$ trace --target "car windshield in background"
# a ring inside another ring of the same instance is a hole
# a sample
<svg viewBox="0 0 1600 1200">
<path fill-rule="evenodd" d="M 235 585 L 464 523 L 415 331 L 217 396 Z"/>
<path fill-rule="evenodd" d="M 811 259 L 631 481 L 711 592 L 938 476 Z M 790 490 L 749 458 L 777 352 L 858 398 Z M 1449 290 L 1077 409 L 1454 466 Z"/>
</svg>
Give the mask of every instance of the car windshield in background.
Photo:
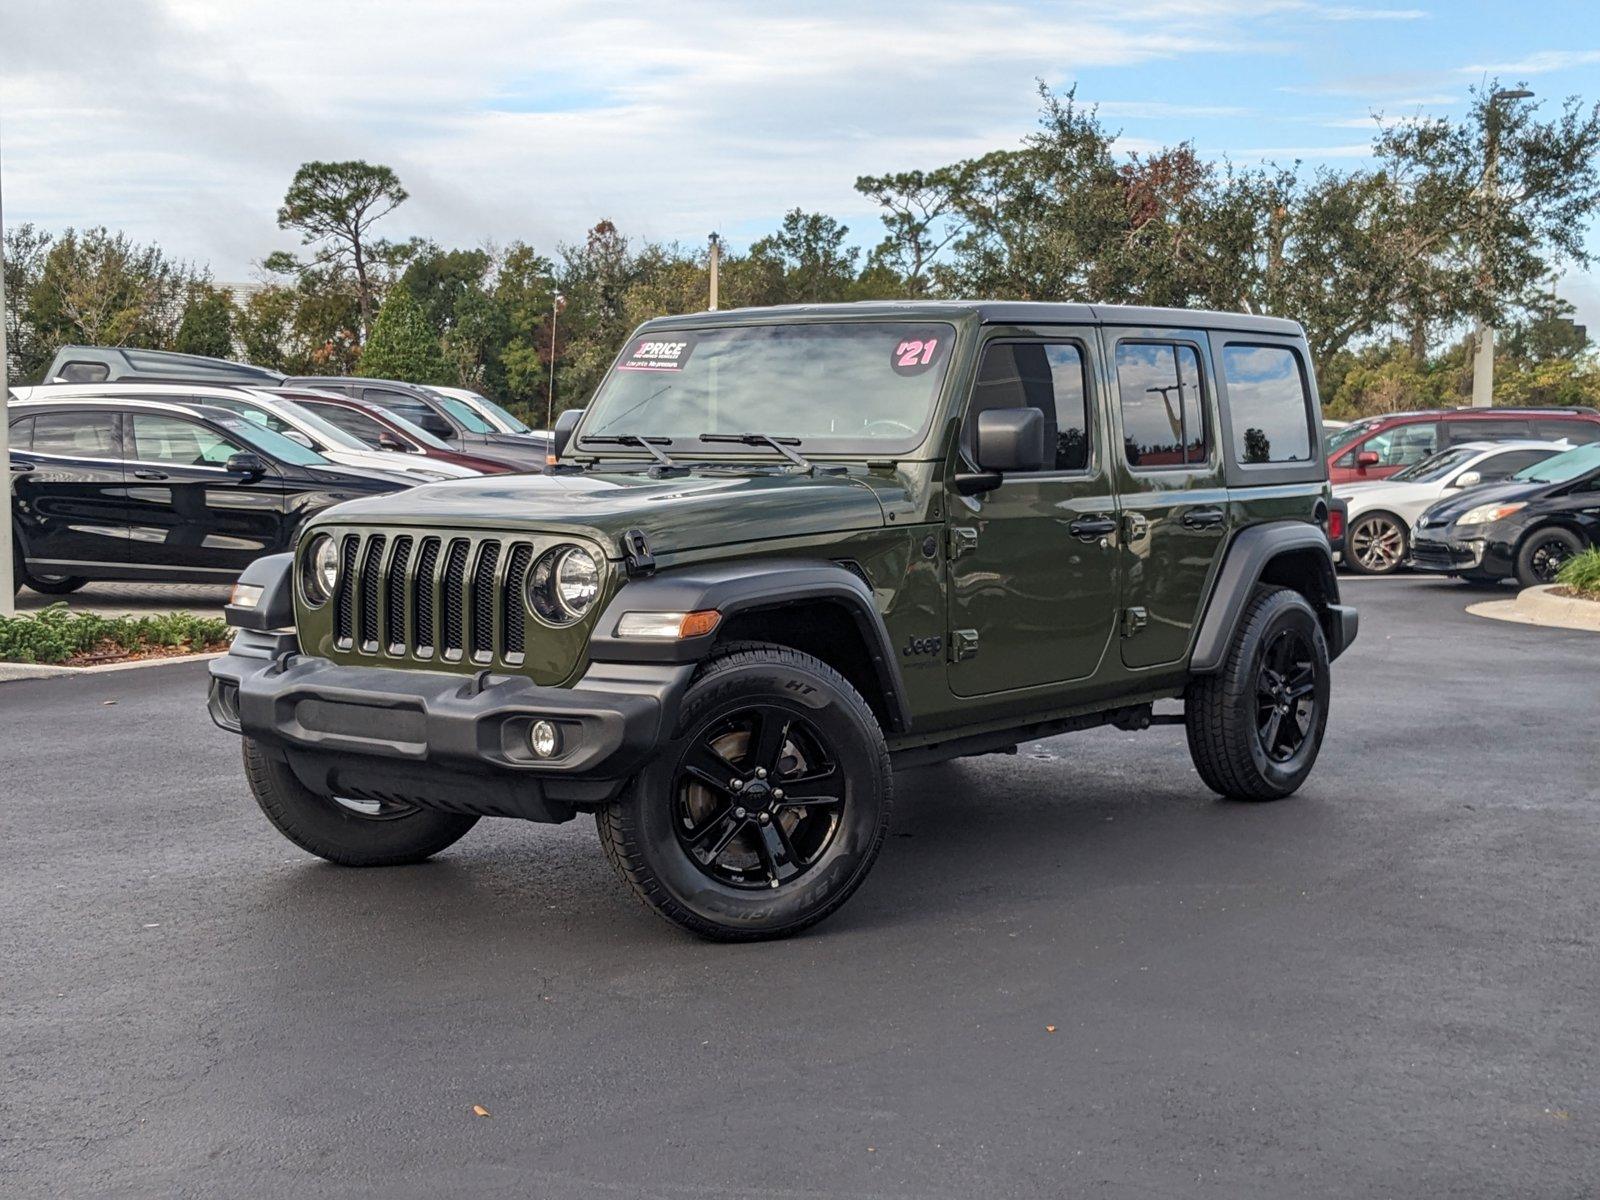
<svg viewBox="0 0 1600 1200">
<path fill-rule="evenodd" d="M 867 322 L 816 322 L 653 332 L 634 336 L 601 386 L 583 424 L 584 437 L 631 435 L 672 438 L 678 454 L 711 449 L 698 443 L 699 435 L 752 433 L 803 440 L 814 451 L 878 453 L 909 450 L 919 442 L 950 362 L 955 329 L 946 323 Z"/>
<path fill-rule="evenodd" d="M 1519 481 L 1547 483 L 1565 482 L 1600 469 L 1600 443 L 1593 443 L 1557 455 L 1519 471 L 1513 478 Z"/>
<path fill-rule="evenodd" d="M 1440 480 L 1471 459 L 1480 454 L 1482 450 L 1457 448 L 1424 459 L 1392 476 L 1392 480 L 1398 482 L 1434 482 Z"/>
<path fill-rule="evenodd" d="M 470 432 L 477 434 L 491 434 L 500 432 L 469 405 L 458 399 L 439 393 L 434 393 L 435 399 L 444 407 Z"/>
<path fill-rule="evenodd" d="M 369 448 L 359 439 L 347 432 L 336 427 L 305 407 L 288 400 L 278 400 L 278 406 L 302 425 L 310 429 L 327 444 L 346 450 L 364 451 Z M 225 397 L 207 397 L 203 402 L 209 406 L 224 408 L 237 413 L 253 423 L 279 435 L 295 428 L 295 424 L 272 410 L 243 398 Z"/>
<path fill-rule="evenodd" d="M 507 431 L 515 433 L 528 433 L 533 431 L 525 423 L 501 406 L 478 393 L 472 393 L 476 398 L 476 404 L 490 413 L 505 426 Z"/>
<path fill-rule="evenodd" d="M 331 465 L 322 455 L 244 416 L 218 417 L 214 417 L 215 424 L 251 447 L 280 462 L 298 466 L 326 466 Z"/>
<path fill-rule="evenodd" d="M 1373 422 L 1359 422 L 1325 434 L 1325 449 L 1328 456 L 1336 455 L 1344 448 L 1370 431 L 1373 426 Z"/>
</svg>

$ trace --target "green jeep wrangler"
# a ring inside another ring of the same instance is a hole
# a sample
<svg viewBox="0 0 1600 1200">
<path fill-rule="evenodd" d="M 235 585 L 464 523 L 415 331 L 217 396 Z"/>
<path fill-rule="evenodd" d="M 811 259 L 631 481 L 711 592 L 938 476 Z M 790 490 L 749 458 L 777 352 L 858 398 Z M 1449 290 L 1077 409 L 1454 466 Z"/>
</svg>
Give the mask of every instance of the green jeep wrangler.
<svg viewBox="0 0 1600 1200">
<path fill-rule="evenodd" d="M 1219 313 L 1059 304 L 923 302 L 812 306 L 707 313 L 649 321 L 628 341 L 586 411 L 562 414 L 551 474 L 444 482 L 338 506 L 311 519 L 292 553 L 260 559 L 244 574 L 228 609 L 234 647 L 211 666 L 210 712 L 221 727 L 242 734 L 246 777 L 269 821 L 304 850 L 357 867 L 417 862 L 457 841 L 483 815 L 555 822 L 592 812 L 606 856 L 640 899 L 665 917 L 706 938 L 751 939 L 788 935 L 829 915 L 861 884 L 886 837 L 896 766 L 1013 750 L 1022 742 L 1109 723 L 1128 730 L 1181 720 L 1200 779 L 1224 797 L 1269 801 L 1298 789 L 1315 762 L 1329 711 L 1330 664 L 1356 636 L 1356 612 L 1341 604 L 1324 527 L 1329 498 L 1316 391 L 1302 329 L 1288 320 Z M 1153 714 L 1153 704 L 1175 698 L 1183 714 Z"/>
</svg>

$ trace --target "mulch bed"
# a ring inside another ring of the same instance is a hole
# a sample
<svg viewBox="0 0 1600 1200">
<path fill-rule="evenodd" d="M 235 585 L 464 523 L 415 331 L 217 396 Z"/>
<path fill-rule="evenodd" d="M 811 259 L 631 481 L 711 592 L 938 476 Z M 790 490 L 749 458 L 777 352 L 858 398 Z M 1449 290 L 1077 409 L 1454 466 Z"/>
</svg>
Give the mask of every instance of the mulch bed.
<svg viewBox="0 0 1600 1200">
<path fill-rule="evenodd" d="M 146 645 L 129 649 L 107 639 L 92 650 L 75 655 L 54 665 L 74 667 L 85 667 L 121 662 L 128 662 L 177 657 L 202 653 L 222 652 L 227 650 L 229 643 L 224 640 L 198 647 L 188 644 L 179 646 L 157 645 Z"/>
</svg>

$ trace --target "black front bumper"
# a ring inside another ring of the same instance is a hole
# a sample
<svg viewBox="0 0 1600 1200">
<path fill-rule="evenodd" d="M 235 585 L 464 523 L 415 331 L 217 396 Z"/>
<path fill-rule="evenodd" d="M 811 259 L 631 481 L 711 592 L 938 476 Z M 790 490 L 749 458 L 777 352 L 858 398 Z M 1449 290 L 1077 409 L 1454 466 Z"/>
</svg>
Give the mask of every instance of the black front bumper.
<svg viewBox="0 0 1600 1200">
<path fill-rule="evenodd" d="M 1510 547 L 1497 539 L 1487 537 L 1457 538 L 1438 533 L 1418 532 L 1413 538 L 1408 565 L 1418 570 L 1437 573 L 1478 575 L 1486 577 L 1503 578 L 1514 573 Z"/>
<path fill-rule="evenodd" d="M 573 688 L 545 687 L 518 676 L 494 675 L 480 679 L 441 672 L 346 666 L 298 654 L 293 634 L 240 631 L 229 654 L 212 662 L 208 707 L 215 722 L 283 755 L 304 785 L 320 794 L 400 802 L 454 811 L 558 822 L 613 797 L 672 732 L 677 703 L 693 672 L 694 664 L 595 664 Z M 537 759 L 528 747 L 528 727 L 542 717 L 560 730 L 560 750 L 550 759 Z"/>
</svg>

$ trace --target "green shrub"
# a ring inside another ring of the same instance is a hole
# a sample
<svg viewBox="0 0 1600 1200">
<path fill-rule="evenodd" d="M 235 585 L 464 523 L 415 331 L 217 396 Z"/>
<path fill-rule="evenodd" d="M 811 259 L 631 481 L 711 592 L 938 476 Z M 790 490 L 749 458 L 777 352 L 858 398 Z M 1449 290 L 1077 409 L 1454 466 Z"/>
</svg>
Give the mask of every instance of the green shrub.
<svg viewBox="0 0 1600 1200">
<path fill-rule="evenodd" d="M 111 648 L 127 653 L 154 647 L 183 647 L 197 651 L 228 639 L 228 627 L 223 619 L 176 613 L 131 617 L 108 617 L 93 613 L 73 612 L 63 602 L 33 613 L 10 618 L 0 617 L 0 661 L 35 663 L 59 663 L 80 654 Z"/>
<path fill-rule="evenodd" d="M 1600 599 L 1600 548 L 1590 548 L 1568 560 L 1559 571 L 1556 581 L 1586 597 Z"/>
</svg>

